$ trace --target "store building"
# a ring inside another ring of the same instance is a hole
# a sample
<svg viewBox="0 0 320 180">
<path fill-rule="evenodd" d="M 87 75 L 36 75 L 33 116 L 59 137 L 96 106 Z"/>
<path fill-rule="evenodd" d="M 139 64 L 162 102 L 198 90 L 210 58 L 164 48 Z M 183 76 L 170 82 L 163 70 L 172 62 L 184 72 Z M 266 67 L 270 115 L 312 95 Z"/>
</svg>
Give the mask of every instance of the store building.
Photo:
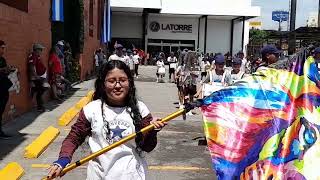
<svg viewBox="0 0 320 180">
<path fill-rule="evenodd" d="M 111 19 L 111 31 L 112 43 L 116 41 L 123 43 L 129 49 L 132 44 L 150 53 L 162 51 L 166 53 L 180 49 L 187 48 L 191 50 L 196 50 L 207 53 L 215 53 L 219 52 L 224 53 L 228 52 L 235 53 L 240 50 L 246 50 L 246 45 L 249 39 L 249 23 L 247 20 L 260 15 L 260 7 L 251 7 L 251 0 L 240 0 L 236 1 L 232 0 L 175 0 L 111 0 L 111 8 L 112 12 Z"/>
</svg>

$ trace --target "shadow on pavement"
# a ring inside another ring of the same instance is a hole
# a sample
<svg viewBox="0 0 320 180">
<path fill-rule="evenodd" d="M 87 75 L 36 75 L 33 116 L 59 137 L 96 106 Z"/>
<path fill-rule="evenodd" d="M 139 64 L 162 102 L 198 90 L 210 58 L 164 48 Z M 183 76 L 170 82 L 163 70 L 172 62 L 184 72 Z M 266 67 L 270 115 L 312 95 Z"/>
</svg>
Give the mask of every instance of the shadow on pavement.
<svg viewBox="0 0 320 180">
<path fill-rule="evenodd" d="M 67 92 L 65 97 L 59 102 L 55 100 L 51 100 L 46 103 L 45 104 L 46 112 L 41 113 L 36 111 L 35 107 L 30 111 L 25 113 L 6 123 L 5 123 L 3 128 L 6 133 L 12 136 L 10 139 L 0 139 L 0 144 L 1 148 L 0 155 L 0 161 L 11 152 L 18 146 L 25 141 L 28 137 L 33 136 L 38 136 L 38 134 L 33 134 L 33 132 L 23 133 L 18 132 L 32 123 L 34 122 L 34 120 L 42 114 L 48 112 L 53 111 L 63 103 L 63 102 L 68 101 L 68 99 L 74 95 L 81 88 L 73 88 L 73 89 Z"/>
</svg>

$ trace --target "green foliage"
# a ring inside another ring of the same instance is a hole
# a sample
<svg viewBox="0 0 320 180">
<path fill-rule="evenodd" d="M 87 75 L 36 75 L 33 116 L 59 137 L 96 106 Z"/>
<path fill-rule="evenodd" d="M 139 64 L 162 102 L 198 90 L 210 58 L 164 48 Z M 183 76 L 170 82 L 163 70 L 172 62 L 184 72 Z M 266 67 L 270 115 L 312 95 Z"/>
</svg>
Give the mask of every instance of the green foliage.
<svg viewBox="0 0 320 180">
<path fill-rule="evenodd" d="M 70 58 L 69 65 L 70 70 L 67 76 L 67 78 L 70 82 L 74 83 L 72 82 L 76 82 L 80 80 L 80 66 L 79 62 L 75 59 L 74 58 Z"/>
<path fill-rule="evenodd" d="M 267 38 L 269 34 L 269 33 L 263 30 L 255 29 L 251 29 L 249 33 L 249 36 L 251 44 L 261 44 L 265 42 L 266 42 Z"/>
</svg>

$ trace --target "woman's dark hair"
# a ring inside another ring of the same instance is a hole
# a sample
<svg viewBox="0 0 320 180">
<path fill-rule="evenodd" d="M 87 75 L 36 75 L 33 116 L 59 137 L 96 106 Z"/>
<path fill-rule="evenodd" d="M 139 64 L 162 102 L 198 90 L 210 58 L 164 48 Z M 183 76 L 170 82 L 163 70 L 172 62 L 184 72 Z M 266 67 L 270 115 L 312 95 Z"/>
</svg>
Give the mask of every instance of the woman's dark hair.
<svg viewBox="0 0 320 180">
<path fill-rule="evenodd" d="M 128 78 L 129 82 L 129 91 L 127 97 L 126 97 L 124 106 L 128 107 L 126 108 L 127 111 L 130 115 L 133 120 L 133 123 L 135 127 L 135 131 L 137 132 L 141 130 L 142 126 L 142 117 L 139 110 L 138 103 L 136 96 L 136 89 L 134 83 L 134 79 L 129 68 L 124 62 L 117 60 L 112 60 L 107 63 L 103 64 L 99 71 L 99 73 L 95 83 L 95 92 L 93 96 L 93 100 L 101 100 L 101 108 L 103 121 L 107 123 L 107 133 L 110 134 L 110 130 L 108 122 L 105 119 L 103 107 L 105 103 L 110 106 L 110 103 L 106 94 L 105 87 L 105 79 L 108 73 L 114 69 L 116 68 L 124 71 Z M 141 152 L 142 142 L 143 137 L 141 133 L 137 133 L 135 140 L 137 147 L 138 152 Z"/>
</svg>

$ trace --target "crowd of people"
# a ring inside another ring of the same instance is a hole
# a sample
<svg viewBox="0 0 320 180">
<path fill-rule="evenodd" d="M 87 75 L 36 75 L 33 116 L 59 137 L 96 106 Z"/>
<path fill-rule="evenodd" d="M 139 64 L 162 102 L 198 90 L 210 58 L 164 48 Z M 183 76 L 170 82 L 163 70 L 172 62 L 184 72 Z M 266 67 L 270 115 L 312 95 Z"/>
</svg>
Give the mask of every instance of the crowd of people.
<svg viewBox="0 0 320 180">
<path fill-rule="evenodd" d="M 270 64 L 276 62 L 281 53 L 274 45 L 266 45 L 261 51 L 261 57 L 253 61 L 248 61 L 245 57 L 245 55 L 241 50 L 231 58 L 230 53 L 223 54 L 221 53 L 211 54 L 201 54 L 197 52 L 188 50 L 186 49 L 181 52 L 171 52 L 167 59 L 163 53 L 159 53 L 158 59 L 156 64 L 157 66 L 157 73 L 156 71 L 157 82 L 164 82 L 163 76 L 164 77 L 166 73 L 165 60 L 169 67 L 169 71 L 168 82 L 176 83 L 178 91 L 179 103 L 179 108 L 184 108 L 184 103 L 194 101 L 194 98 L 202 98 L 208 95 L 213 91 L 215 91 L 231 85 L 237 81 L 242 79 L 250 74 L 265 68 Z M 317 51 L 313 54 L 317 57 Z M 189 112 L 190 116 L 193 113 Z"/>
<path fill-rule="evenodd" d="M 66 42 L 62 41 L 58 41 L 55 46 L 51 47 L 49 55 L 48 66 L 45 65 L 43 60 L 41 56 L 45 47 L 39 43 L 33 44 L 31 53 L 27 56 L 27 67 L 28 77 L 30 84 L 30 94 L 31 98 L 36 97 L 37 111 L 42 112 L 46 111 L 44 106 L 43 95 L 46 91 L 51 89 L 51 94 L 53 99 L 61 101 L 64 96 L 65 96 L 65 92 L 72 88 L 71 83 L 66 77 L 69 75 L 72 64 L 71 63 L 71 49 L 70 45 Z M 9 65 L 4 57 L 5 55 L 6 43 L 2 40 L 0 40 L 0 84 L 1 82 L 0 91 L 0 139 L 6 139 L 11 137 L 4 133 L 2 129 L 2 117 L 7 103 L 9 98 L 9 89 L 13 84 L 8 77 L 9 73 L 16 71 L 15 67 Z"/>
</svg>

